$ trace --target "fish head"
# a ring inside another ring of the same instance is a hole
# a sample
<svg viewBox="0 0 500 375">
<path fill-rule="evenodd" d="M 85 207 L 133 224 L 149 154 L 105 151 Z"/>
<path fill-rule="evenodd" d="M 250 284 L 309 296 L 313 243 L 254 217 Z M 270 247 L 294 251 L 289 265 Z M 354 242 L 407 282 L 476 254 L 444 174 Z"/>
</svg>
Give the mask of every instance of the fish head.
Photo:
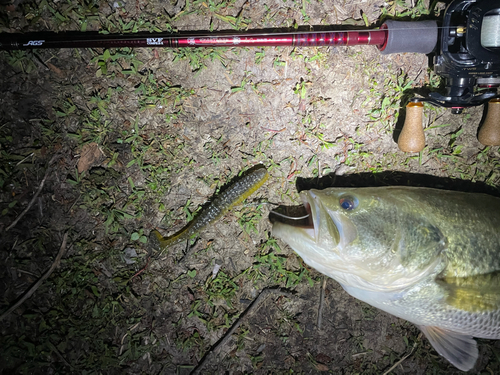
<svg viewBox="0 0 500 375">
<path fill-rule="evenodd" d="M 427 218 L 417 199 L 413 199 L 404 189 L 376 188 L 330 188 L 323 190 L 308 190 L 300 193 L 304 209 L 308 216 L 307 222 L 297 226 L 287 220 L 273 219 L 273 235 L 281 239 L 303 258 L 305 263 L 345 285 L 359 287 L 371 290 L 392 290 L 404 288 L 416 282 L 435 270 L 436 266 L 441 260 L 441 255 L 446 246 L 446 240 L 438 227 Z"/>
</svg>

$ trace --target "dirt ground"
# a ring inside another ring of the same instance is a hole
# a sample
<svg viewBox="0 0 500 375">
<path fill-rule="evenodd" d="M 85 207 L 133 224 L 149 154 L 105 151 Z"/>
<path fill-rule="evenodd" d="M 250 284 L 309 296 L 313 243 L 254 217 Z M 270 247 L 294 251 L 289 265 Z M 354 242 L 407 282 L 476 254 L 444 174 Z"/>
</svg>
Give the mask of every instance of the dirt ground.
<svg viewBox="0 0 500 375">
<path fill-rule="evenodd" d="M 277 205 L 296 205 L 300 189 L 336 186 L 409 185 L 498 193 L 500 156 L 498 147 L 484 147 L 475 138 L 484 107 L 470 108 L 460 115 L 425 105 L 426 148 L 419 155 L 400 152 L 395 141 L 404 116 L 404 106 L 412 96 L 443 89 L 439 79 L 429 68 L 429 56 L 414 54 L 381 55 L 375 46 L 294 48 L 290 47 L 177 49 L 58 49 L 0 52 L 0 211 L 2 312 L 8 309 L 53 265 L 61 248 L 64 253 L 54 272 L 36 290 L 34 294 L 1 321 L 1 372 L 35 374 L 75 373 L 216 374 L 270 373 L 399 374 L 460 373 L 434 351 L 415 326 L 350 297 L 338 284 L 306 266 L 290 248 L 272 237 L 268 214 Z M 311 26 L 339 25 L 375 29 L 386 19 L 438 19 L 443 3 L 430 10 L 427 1 L 337 0 L 208 0 L 168 2 L 135 0 L 17 1 L 1 4 L 1 32 L 103 30 L 109 32 L 208 30 L 242 32 L 255 29 L 306 30 Z M 256 193 L 193 239 L 159 251 L 152 248 L 148 235 L 156 227 L 164 236 L 175 233 L 243 172 L 261 163 L 269 170 L 270 178 Z M 491 374 L 500 372 L 500 342 L 479 339 L 480 358 L 472 373 Z M 26 214 L 12 228 L 8 227 L 28 208 Z"/>
</svg>

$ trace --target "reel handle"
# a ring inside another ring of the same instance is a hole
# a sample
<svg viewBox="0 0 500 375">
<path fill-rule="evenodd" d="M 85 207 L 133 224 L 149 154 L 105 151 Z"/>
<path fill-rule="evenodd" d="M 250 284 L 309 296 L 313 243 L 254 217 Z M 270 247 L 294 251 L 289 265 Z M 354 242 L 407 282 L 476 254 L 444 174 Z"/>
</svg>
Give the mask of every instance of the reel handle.
<svg viewBox="0 0 500 375">
<path fill-rule="evenodd" d="M 398 139 L 398 146 L 402 152 L 419 152 L 423 150 L 425 146 L 425 138 L 422 121 L 423 110 L 424 106 L 422 102 L 409 102 L 406 107 L 406 116 L 402 131 L 401 132 Z"/>
<path fill-rule="evenodd" d="M 500 145 L 500 99 L 493 99 L 488 102 L 487 114 L 484 122 L 479 131 L 478 135 L 478 139 L 480 143 L 486 146 L 496 146 Z"/>
</svg>

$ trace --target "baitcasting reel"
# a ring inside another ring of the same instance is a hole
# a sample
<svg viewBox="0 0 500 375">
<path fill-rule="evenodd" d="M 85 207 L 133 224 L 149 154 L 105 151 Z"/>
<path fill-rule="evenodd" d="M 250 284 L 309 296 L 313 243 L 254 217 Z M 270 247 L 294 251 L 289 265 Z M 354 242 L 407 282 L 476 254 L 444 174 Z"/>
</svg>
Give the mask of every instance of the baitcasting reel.
<svg viewBox="0 0 500 375">
<path fill-rule="evenodd" d="M 478 133 L 478 140 L 485 145 L 500 145 L 500 101 L 497 89 L 500 85 L 500 0 L 455 0 L 446 8 L 438 44 L 439 48 L 434 57 L 434 71 L 446 80 L 446 95 L 435 92 L 430 93 L 427 98 L 415 98 L 407 105 L 406 120 L 398 140 L 398 144 L 401 150 L 407 152 L 420 152 L 425 146 L 425 141 L 422 124 L 423 101 L 438 106 L 451 108 L 452 113 L 460 114 L 464 108 L 488 103 L 487 116 Z"/>
</svg>

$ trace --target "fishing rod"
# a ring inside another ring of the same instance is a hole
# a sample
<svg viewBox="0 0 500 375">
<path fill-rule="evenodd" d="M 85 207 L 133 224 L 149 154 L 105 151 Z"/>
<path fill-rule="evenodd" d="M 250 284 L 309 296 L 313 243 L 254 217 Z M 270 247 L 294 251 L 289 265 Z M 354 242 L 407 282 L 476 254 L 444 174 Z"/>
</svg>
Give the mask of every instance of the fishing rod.
<svg viewBox="0 0 500 375">
<path fill-rule="evenodd" d="M 305 47 L 318 46 L 338 46 L 375 45 L 387 53 L 394 53 L 394 40 L 399 40 L 408 35 L 399 35 L 399 38 L 388 38 L 389 33 L 404 29 L 405 24 L 419 25 L 418 27 L 428 31 L 436 27 L 436 21 L 404 22 L 388 21 L 379 30 L 351 30 L 316 32 L 287 32 L 281 33 L 249 32 L 244 34 L 210 33 L 187 33 L 176 35 L 168 33 L 101 34 L 94 32 L 80 33 L 76 32 L 54 33 L 0 34 L 0 49 L 9 50 L 50 48 L 84 48 L 163 47 L 173 48 L 192 47 L 257 47 L 280 46 Z M 417 52 L 428 53 L 429 45 L 421 42 L 411 46 L 404 42 L 405 47 Z M 437 31 L 431 30 L 431 37 L 435 40 L 437 36 Z M 388 25 L 395 25 L 389 32 Z"/>
<path fill-rule="evenodd" d="M 426 97 L 415 97 L 407 104 L 405 123 L 398 140 L 399 148 L 406 152 L 419 152 L 426 146 L 422 123 L 423 103 L 427 102 L 436 106 L 451 108 L 453 113 L 461 113 L 463 109 L 488 103 L 487 115 L 478 135 L 480 142 L 486 145 L 500 145 L 500 97 L 497 92 L 500 85 L 500 2 L 496 0 L 454 0 L 446 8 L 441 26 L 433 20 L 407 22 L 388 20 L 377 30 L 350 30 L 270 33 L 256 31 L 238 34 L 218 33 L 184 33 L 180 34 L 162 33 L 104 34 L 92 32 L 38 33 L 0 33 L 0 50 L 19 50 L 49 48 L 92 48 L 155 47 L 180 48 L 185 47 L 251 47 L 284 46 L 298 47 L 375 45 L 382 54 L 413 52 L 434 55 L 433 63 L 435 72 L 445 78 L 446 93 L 432 92 Z"/>
</svg>

